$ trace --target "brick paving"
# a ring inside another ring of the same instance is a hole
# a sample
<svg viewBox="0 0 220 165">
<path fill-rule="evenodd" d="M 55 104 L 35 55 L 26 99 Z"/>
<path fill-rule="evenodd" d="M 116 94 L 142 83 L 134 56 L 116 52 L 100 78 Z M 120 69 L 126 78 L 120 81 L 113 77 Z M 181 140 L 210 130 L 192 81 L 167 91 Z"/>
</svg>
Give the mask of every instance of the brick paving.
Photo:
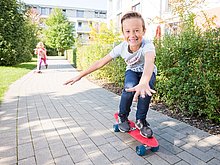
<svg viewBox="0 0 220 165">
<path fill-rule="evenodd" d="M 220 165 L 220 138 L 193 127 L 155 111 L 149 109 L 148 119 L 160 144 L 160 148 L 158 152 L 154 153 L 150 152 L 145 156 L 141 157 L 136 154 L 135 147 L 141 144 L 125 133 L 115 133 L 112 127 L 115 122 L 113 115 L 118 109 L 120 96 L 110 92 L 90 82 L 85 78 L 71 86 L 63 86 L 64 81 L 79 73 L 62 57 L 52 57 L 48 60 L 49 66 L 48 70 L 44 69 L 42 74 L 38 74 L 33 71 L 29 73 L 11 85 L 5 96 L 0 108 L 0 165 L 7 165 L 70 165 L 74 164 L 79 165 L 103 165 L 107 164 L 126 165 L 134 164 L 153 165 Z M 130 115 L 130 119 L 134 121 L 135 111 L 135 103 L 133 109 Z"/>
</svg>

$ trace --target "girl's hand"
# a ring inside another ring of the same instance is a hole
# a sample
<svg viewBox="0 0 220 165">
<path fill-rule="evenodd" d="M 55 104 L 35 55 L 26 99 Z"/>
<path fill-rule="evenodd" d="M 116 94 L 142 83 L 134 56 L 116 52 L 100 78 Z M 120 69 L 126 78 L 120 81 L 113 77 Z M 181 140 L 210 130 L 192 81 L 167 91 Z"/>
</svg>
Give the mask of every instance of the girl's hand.
<svg viewBox="0 0 220 165">
<path fill-rule="evenodd" d="M 75 77 L 65 82 L 63 85 L 68 85 L 68 84 L 72 85 L 76 82 L 80 80 L 81 78 L 77 76 L 78 77 Z"/>
<path fill-rule="evenodd" d="M 143 98 L 144 98 L 147 96 L 145 95 L 152 96 L 152 93 L 156 93 L 157 92 L 149 87 L 151 86 L 144 84 L 139 84 L 134 87 L 133 88 L 125 89 L 127 92 L 135 92 L 135 93 L 133 101 L 137 102 L 139 96 Z"/>
</svg>

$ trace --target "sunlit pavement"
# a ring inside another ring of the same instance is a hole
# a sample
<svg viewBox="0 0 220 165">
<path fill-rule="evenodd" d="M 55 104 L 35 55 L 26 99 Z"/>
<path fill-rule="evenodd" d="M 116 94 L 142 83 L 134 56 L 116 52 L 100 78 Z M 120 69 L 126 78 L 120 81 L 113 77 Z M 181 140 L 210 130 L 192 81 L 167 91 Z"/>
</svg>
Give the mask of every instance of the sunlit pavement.
<svg viewBox="0 0 220 165">
<path fill-rule="evenodd" d="M 50 164 L 63 165 L 80 164 L 85 165 L 89 164 L 102 165 L 108 164 L 163 165 L 175 164 L 176 165 L 204 165 L 202 164 L 216 165 L 220 165 L 220 138 L 209 134 L 201 130 L 195 128 L 157 112 L 150 110 L 148 114 L 148 119 L 160 144 L 160 148 L 158 152 L 148 152 L 146 156 L 141 157 L 137 155 L 135 149 L 140 143 L 135 140 L 125 133 L 120 133 L 114 132 L 112 127 L 115 122 L 113 115 L 118 109 L 120 96 L 110 92 L 90 82 L 85 78 L 71 86 L 65 86 L 61 85 L 66 81 L 79 73 L 62 57 L 51 57 L 48 61 L 49 66 L 48 70 L 43 67 L 43 73 L 39 74 L 32 71 L 11 85 L 0 108 L 0 165 L 13 165 L 17 164 L 38 165 Z M 135 113 L 135 104 L 129 118 L 134 121 Z"/>
</svg>

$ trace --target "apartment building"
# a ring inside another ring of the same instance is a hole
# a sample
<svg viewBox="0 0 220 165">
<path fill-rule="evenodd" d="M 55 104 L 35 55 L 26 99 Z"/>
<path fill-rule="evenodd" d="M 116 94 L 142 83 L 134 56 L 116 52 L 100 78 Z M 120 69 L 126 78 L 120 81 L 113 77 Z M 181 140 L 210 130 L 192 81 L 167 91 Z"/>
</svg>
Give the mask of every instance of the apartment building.
<svg viewBox="0 0 220 165">
<path fill-rule="evenodd" d="M 172 12 L 171 4 L 171 0 L 125 0 L 108 0 L 107 5 L 108 7 L 107 12 L 108 10 L 107 15 L 108 23 L 113 22 L 114 25 L 117 31 L 120 31 L 121 27 L 120 21 L 123 14 L 128 11 L 136 11 L 142 14 L 143 17 L 145 21 L 147 29 L 146 34 L 146 38 L 150 39 L 152 40 L 157 34 L 157 28 L 161 29 L 161 34 L 168 33 L 174 33 L 177 31 L 179 20 L 178 16 L 174 16 L 171 12 Z M 206 11 L 211 17 L 210 13 L 217 16 L 216 20 L 217 24 L 219 24 L 220 26 L 220 20 L 219 22 L 220 17 L 219 13 L 220 9 L 220 0 L 205 0 L 205 3 L 200 8 L 200 10 Z M 187 2 L 189 0 L 186 0 L 186 4 Z"/>
<path fill-rule="evenodd" d="M 64 14 L 70 22 L 72 22 L 75 28 L 75 36 L 79 38 L 82 43 L 87 43 L 87 42 L 89 39 L 89 34 L 91 30 L 91 25 L 96 26 L 94 27 L 99 27 L 100 23 L 105 22 L 106 24 L 107 20 L 107 10 L 105 9 L 87 8 L 76 6 L 78 7 L 63 6 L 59 6 L 36 4 L 25 4 L 30 7 L 31 7 L 33 11 L 39 14 L 40 19 L 46 19 L 51 13 L 54 8 L 58 8 L 62 10 Z M 41 20 L 41 22 L 40 26 L 43 27 L 45 27 L 45 25 Z"/>
<path fill-rule="evenodd" d="M 108 5 L 108 14 L 107 16 L 108 22 L 113 22 L 114 26 L 115 26 L 116 30 L 120 30 L 121 26 L 120 21 L 123 14 L 128 11 L 136 11 L 142 14 L 142 16 L 144 19 L 146 24 L 147 30 L 146 37 L 153 40 L 154 34 L 156 31 L 157 21 L 159 24 L 160 19 L 165 11 L 168 11 L 168 3 L 167 5 L 168 0 L 147 0 L 149 1 L 143 0 L 125 0 L 127 1 L 121 0 L 108 0 L 107 7 Z"/>
</svg>

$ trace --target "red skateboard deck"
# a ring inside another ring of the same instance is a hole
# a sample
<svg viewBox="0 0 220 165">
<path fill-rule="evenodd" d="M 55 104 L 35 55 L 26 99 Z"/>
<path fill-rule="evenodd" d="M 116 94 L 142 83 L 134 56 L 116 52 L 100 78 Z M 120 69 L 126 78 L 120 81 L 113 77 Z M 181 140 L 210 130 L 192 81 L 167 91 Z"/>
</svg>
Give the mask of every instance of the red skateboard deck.
<svg viewBox="0 0 220 165">
<path fill-rule="evenodd" d="M 138 146 L 136 147 L 136 151 L 138 155 L 143 156 L 145 155 L 147 150 L 152 150 L 150 151 L 154 152 L 158 151 L 159 147 L 159 144 L 157 140 L 154 136 L 151 138 L 144 137 L 141 135 L 139 130 L 135 127 L 135 123 L 134 122 L 129 120 L 129 124 L 131 129 L 129 130 L 131 131 L 127 132 L 129 134 L 135 139 L 144 145 Z M 116 124 L 113 125 L 114 130 L 115 132 L 119 132 L 120 130 L 118 128 L 119 119 L 118 118 L 118 113 L 116 113 L 115 112 L 114 117 L 116 120 Z"/>
</svg>

